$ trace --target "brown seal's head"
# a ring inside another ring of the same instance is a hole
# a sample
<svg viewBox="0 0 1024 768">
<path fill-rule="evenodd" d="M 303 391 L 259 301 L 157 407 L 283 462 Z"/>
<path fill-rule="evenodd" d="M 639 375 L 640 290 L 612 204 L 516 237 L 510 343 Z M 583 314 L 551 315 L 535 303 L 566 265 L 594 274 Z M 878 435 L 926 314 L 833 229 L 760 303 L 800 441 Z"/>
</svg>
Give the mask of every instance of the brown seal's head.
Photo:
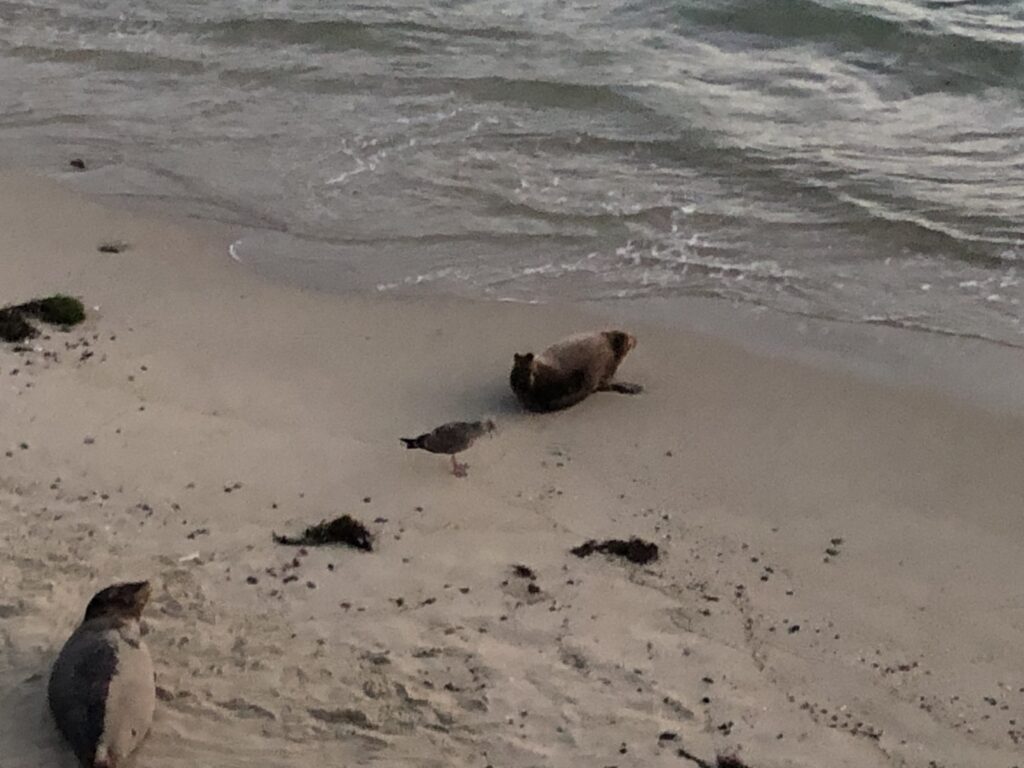
<svg viewBox="0 0 1024 768">
<path fill-rule="evenodd" d="M 87 607 L 84 621 L 100 618 L 139 619 L 151 593 L 151 588 L 148 581 L 121 583 L 109 586 L 97 593 L 90 601 Z"/>
<path fill-rule="evenodd" d="M 627 332 L 619 330 L 603 331 L 604 336 L 608 341 L 616 360 L 620 362 L 626 355 L 630 351 L 636 346 L 637 341 L 635 336 Z"/>
</svg>

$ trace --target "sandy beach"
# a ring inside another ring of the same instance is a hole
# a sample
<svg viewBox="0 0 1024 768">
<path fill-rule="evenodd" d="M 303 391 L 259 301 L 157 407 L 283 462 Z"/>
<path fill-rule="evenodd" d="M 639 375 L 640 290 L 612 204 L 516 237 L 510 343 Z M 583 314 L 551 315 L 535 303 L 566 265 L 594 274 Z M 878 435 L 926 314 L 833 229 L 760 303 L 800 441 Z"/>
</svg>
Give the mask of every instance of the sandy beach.
<svg viewBox="0 0 1024 768">
<path fill-rule="evenodd" d="M 745 350 L 701 334 L 629 324 L 640 340 L 620 374 L 647 387 L 640 397 L 601 393 L 562 414 L 528 415 L 519 410 L 506 384 L 513 352 L 542 348 L 562 335 L 608 324 L 574 307 L 327 296 L 268 281 L 227 258 L 231 230 L 110 209 L 48 181 L 7 173 L 0 178 L 0 306 L 60 291 L 80 296 L 90 311 L 83 326 L 0 348 L 0 761 L 3 768 L 74 767 L 45 710 L 45 681 L 55 655 L 94 592 L 114 580 L 149 578 L 154 590 L 146 618 L 160 696 L 153 731 L 132 764 L 142 767 L 199 766 L 690 766 L 733 754 L 752 768 L 1020 768 L 1024 763 L 1024 557 L 1024 424 L 1019 413 L 991 409 L 919 388 L 899 388 Z M 402 449 L 399 440 L 452 419 L 494 417 L 499 431 L 467 452 L 468 478 L 453 478 L 445 458 Z M 376 538 L 375 550 L 282 547 L 271 538 L 344 513 L 363 519 Z M 662 557 L 645 567 L 601 555 L 577 559 L 569 550 L 587 540 L 632 536 L 658 543 Z M 111 241 L 126 245 L 118 254 L 96 250 Z"/>
</svg>

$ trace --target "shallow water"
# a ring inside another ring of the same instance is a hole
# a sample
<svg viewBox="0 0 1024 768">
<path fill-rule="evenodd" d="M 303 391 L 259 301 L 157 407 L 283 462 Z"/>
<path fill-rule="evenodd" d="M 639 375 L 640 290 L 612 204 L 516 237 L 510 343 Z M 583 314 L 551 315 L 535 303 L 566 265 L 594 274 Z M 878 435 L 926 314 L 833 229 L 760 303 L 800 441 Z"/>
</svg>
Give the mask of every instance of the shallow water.
<svg viewBox="0 0 1024 768">
<path fill-rule="evenodd" d="M 0 0 L 0 162 L 65 171 L 70 157 L 83 157 L 90 169 L 74 181 L 97 191 L 247 226 L 232 254 L 255 268 L 327 289 L 449 293 L 522 301 L 706 295 L 818 316 L 928 329 L 1024 346 L 1021 323 L 1024 192 L 1024 6 L 1011 2 L 673 0 L 509 1 L 398 0 L 337 5 L 316 2 Z"/>
</svg>

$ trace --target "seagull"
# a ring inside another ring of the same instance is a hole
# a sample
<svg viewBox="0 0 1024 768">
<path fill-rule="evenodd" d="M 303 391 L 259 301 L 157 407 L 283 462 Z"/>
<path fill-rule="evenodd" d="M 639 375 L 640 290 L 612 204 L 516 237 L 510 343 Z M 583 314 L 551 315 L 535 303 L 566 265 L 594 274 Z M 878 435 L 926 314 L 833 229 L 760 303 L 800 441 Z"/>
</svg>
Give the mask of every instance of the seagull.
<svg viewBox="0 0 1024 768">
<path fill-rule="evenodd" d="M 466 422 L 449 422 L 414 438 L 400 438 L 408 449 L 421 449 L 433 453 L 451 455 L 452 473 L 457 477 L 466 477 L 468 465 L 457 463 L 455 456 L 469 448 L 480 436 L 493 432 L 496 428 L 495 423 L 489 419 L 484 421 Z"/>
</svg>

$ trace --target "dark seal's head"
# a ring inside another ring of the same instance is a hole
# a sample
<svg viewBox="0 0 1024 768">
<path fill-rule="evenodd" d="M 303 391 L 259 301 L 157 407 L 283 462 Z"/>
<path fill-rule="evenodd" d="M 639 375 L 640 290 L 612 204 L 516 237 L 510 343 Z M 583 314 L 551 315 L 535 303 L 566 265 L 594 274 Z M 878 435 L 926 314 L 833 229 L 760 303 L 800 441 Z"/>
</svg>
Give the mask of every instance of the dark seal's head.
<svg viewBox="0 0 1024 768">
<path fill-rule="evenodd" d="M 99 592 L 92 598 L 87 607 L 84 620 L 88 621 L 101 618 L 139 619 L 144 608 L 150 596 L 151 588 L 148 581 L 121 583 L 109 586 Z"/>
<path fill-rule="evenodd" d="M 515 353 L 513 367 L 510 376 L 510 385 L 514 393 L 521 397 L 529 392 L 531 388 L 533 380 L 533 369 L 534 353 L 529 353 L 521 354 Z"/>
<path fill-rule="evenodd" d="M 609 345 L 617 361 L 621 362 L 627 353 L 635 347 L 637 342 L 635 336 L 627 332 L 619 330 L 612 330 L 603 332 L 604 337 L 608 340 Z"/>
</svg>

